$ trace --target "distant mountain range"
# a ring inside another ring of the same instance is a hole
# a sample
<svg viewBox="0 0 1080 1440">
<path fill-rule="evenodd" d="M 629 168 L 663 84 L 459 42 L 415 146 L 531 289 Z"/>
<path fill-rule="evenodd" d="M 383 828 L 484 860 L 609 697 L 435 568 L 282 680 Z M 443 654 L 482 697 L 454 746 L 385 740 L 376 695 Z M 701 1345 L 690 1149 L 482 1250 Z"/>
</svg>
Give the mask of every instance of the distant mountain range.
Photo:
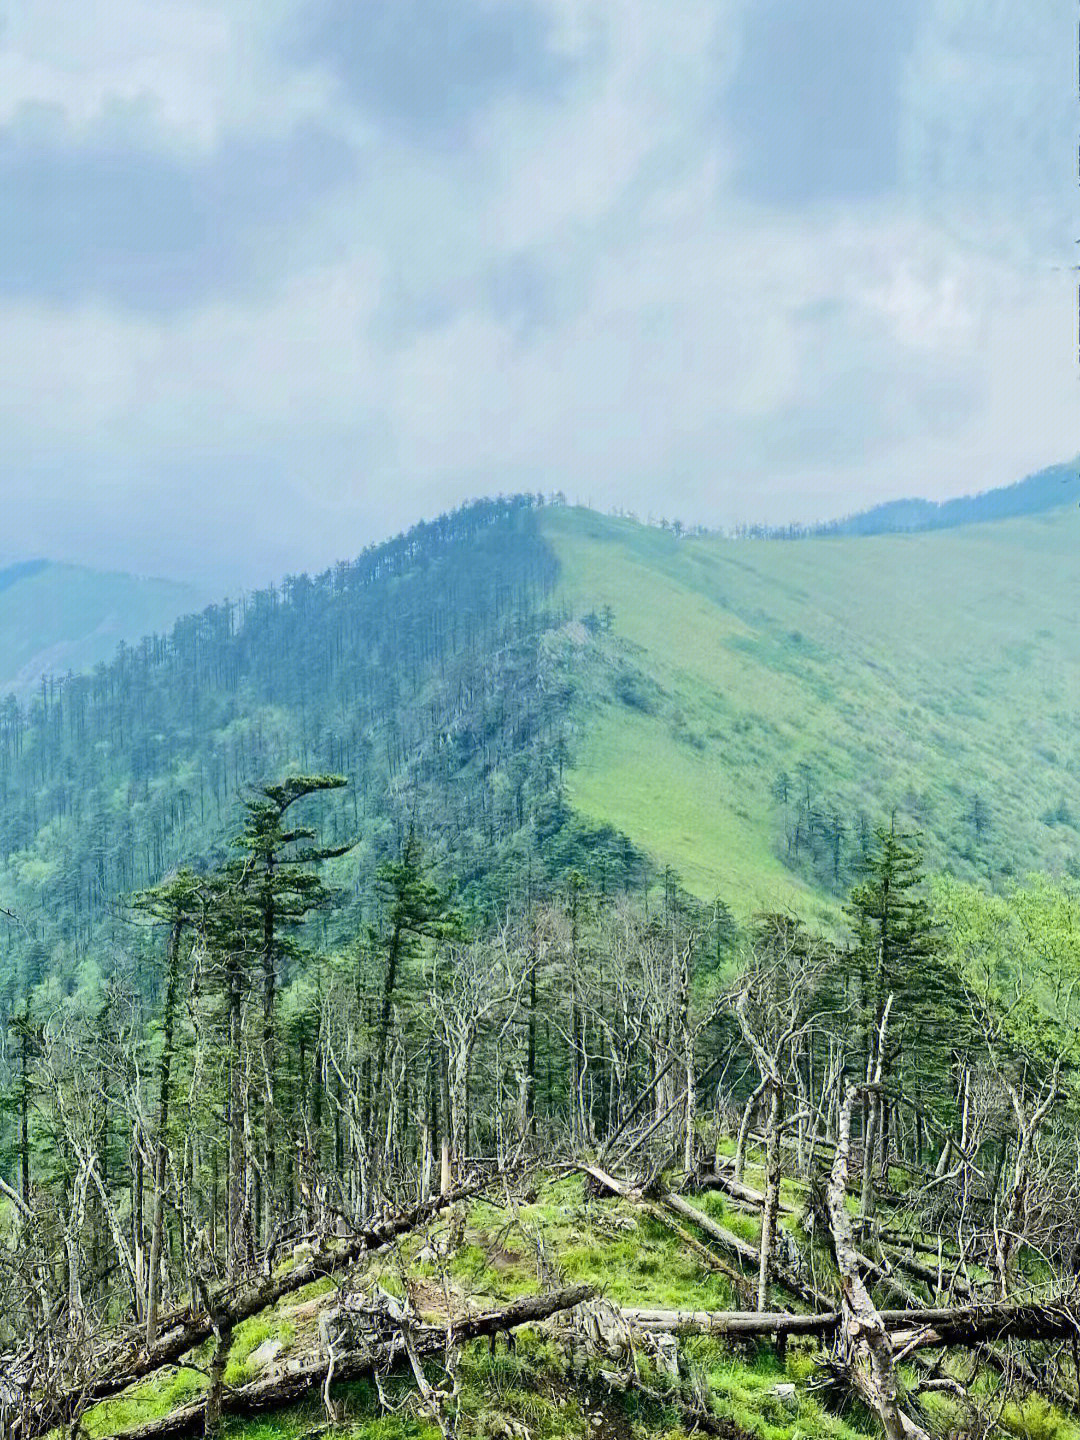
<svg viewBox="0 0 1080 1440">
<path fill-rule="evenodd" d="M 0 555 L 0 696 L 13 692 L 24 701 L 40 688 L 42 677 L 82 672 L 113 658 L 120 643 L 134 644 L 150 634 L 166 635 L 179 617 L 201 610 L 212 598 L 189 584 L 57 563 L 44 559 Z M 813 526 L 763 527 L 747 532 L 755 538 L 786 539 L 838 536 L 868 536 L 941 530 L 986 522 L 1041 514 L 1080 500 L 1080 464 L 1080 460 L 1047 469 L 1012 485 L 942 502 L 916 498 L 891 501 L 840 519 Z"/>
<path fill-rule="evenodd" d="M 1055 491 L 1026 482 L 1027 504 L 1042 493 L 1042 513 L 909 534 L 829 535 L 792 544 L 686 534 L 531 498 L 477 502 L 313 577 L 301 576 L 176 621 L 198 601 L 185 587 L 50 566 L 22 572 L 0 589 L 0 657 L 24 687 L 24 707 L 0 703 L 0 904 L 35 921 L 18 964 L 71 963 L 109 921 L 112 903 L 185 861 L 205 861 L 236 829 L 236 799 L 250 782 L 329 770 L 351 778 L 346 805 L 329 806 L 319 824 L 329 843 L 358 838 L 334 879 L 362 902 L 410 829 L 469 906 L 501 914 L 516 895 L 559 887 L 576 871 L 604 891 L 672 874 L 705 901 L 719 895 L 738 916 L 780 907 L 829 925 L 880 823 L 921 831 L 930 867 L 995 884 L 1037 870 L 1080 876 L 1080 634 L 1074 620 L 1080 584 L 1080 517 L 1064 470 Z M 115 655 L 98 674 L 42 689 L 37 675 L 95 661 L 154 628 L 158 636 Z M 981 520 L 1011 500 L 1000 495 L 975 507 Z"/>
<path fill-rule="evenodd" d="M 146 634 L 169 631 L 180 616 L 203 607 L 207 598 L 190 585 L 54 563 L 44 559 L 19 560 L 0 569 L 0 695 L 12 692 L 26 698 L 40 685 L 42 676 L 84 671 L 112 658 L 121 642 L 136 643 Z"/>
<path fill-rule="evenodd" d="M 887 502 L 845 518 L 811 527 L 808 533 L 816 535 L 867 535 L 936 530 L 1043 513 L 1080 498 L 1080 458 L 1069 463 L 1051 467 L 1014 484 L 940 502 L 915 498 Z"/>
</svg>

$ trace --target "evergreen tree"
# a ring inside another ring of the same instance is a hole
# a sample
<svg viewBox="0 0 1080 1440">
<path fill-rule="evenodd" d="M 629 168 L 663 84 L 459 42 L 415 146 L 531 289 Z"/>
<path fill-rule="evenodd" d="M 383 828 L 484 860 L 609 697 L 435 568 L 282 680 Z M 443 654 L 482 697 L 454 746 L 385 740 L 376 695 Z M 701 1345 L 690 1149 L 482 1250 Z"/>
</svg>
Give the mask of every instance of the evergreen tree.
<svg viewBox="0 0 1080 1440">
<path fill-rule="evenodd" d="M 913 1077 L 912 1091 L 922 1098 L 924 1077 L 948 1075 L 946 1058 L 952 1045 L 963 1044 L 963 990 L 955 969 L 942 949 L 926 893 L 918 836 L 897 831 L 894 825 L 875 830 L 875 842 L 865 862 L 865 878 L 853 888 L 846 911 L 855 937 L 851 960 L 856 979 L 866 1078 L 880 1071 L 886 1086 L 895 1076 L 902 1060 L 905 1074 Z M 890 1102 L 881 1091 L 867 1100 L 864 1118 L 863 1215 L 868 1217 L 873 1207 L 872 1168 L 877 1146 L 888 1164 Z M 891 996 L 895 1018 L 883 1036 L 883 1019 Z"/>
<path fill-rule="evenodd" d="M 339 789 L 348 783 L 344 776 L 329 774 L 291 776 L 281 783 L 264 785 L 244 800 L 245 826 L 233 843 L 241 857 L 226 867 L 224 876 L 233 881 L 240 904 L 235 914 L 248 932 L 242 947 L 258 957 L 262 996 L 261 1062 L 263 1085 L 262 1224 L 268 1234 L 277 1181 L 275 1094 L 277 1080 L 276 1011 L 280 962 L 304 953 L 291 933 L 312 911 L 327 904 L 331 896 L 320 875 L 310 867 L 345 855 L 355 842 L 321 846 L 315 828 L 287 824 L 288 813 L 296 803 L 318 793 Z"/>
<path fill-rule="evenodd" d="M 879 827 L 875 832 L 875 844 L 866 860 L 864 878 L 853 887 L 846 910 L 855 937 L 854 960 L 864 984 L 863 997 L 868 1025 L 877 1032 L 889 993 L 907 1006 L 909 999 L 918 1004 L 925 998 L 938 951 L 924 881 L 922 859 L 916 835 L 898 833 L 894 827 Z"/>
<path fill-rule="evenodd" d="M 393 1000 L 402 967 L 415 953 L 422 940 L 462 937 L 465 929 L 463 917 L 453 906 L 451 890 L 441 888 L 430 876 L 415 829 L 410 827 L 398 859 L 383 864 L 378 870 L 377 887 L 387 913 L 382 935 L 372 934 L 369 943 L 382 957 L 384 966 L 375 1042 L 374 1093 L 378 1097 L 383 1089 Z"/>
<path fill-rule="evenodd" d="M 157 1107 L 154 1158 L 154 1191 L 147 1279 L 146 1316 L 146 1344 L 152 1345 L 157 1334 L 161 1271 L 161 1250 L 164 1237 L 166 1180 L 169 1145 L 168 1129 L 179 995 L 183 959 L 182 949 L 185 933 L 202 918 L 207 893 L 195 874 L 186 867 L 159 885 L 136 895 L 134 907 L 167 927 L 165 988 L 162 1002 L 161 1019 L 162 1040 L 157 1069 Z"/>
</svg>

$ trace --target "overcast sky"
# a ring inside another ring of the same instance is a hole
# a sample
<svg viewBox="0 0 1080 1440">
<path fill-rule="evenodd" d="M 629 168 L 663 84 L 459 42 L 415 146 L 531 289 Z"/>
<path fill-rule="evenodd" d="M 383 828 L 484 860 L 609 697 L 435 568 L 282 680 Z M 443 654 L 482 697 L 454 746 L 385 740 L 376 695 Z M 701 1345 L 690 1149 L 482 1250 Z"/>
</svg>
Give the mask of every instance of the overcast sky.
<svg viewBox="0 0 1080 1440">
<path fill-rule="evenodd" d="M 477 493 L 560 488 L 582 501 L 715 524 L 830 516 L 900 494 L 951 495 L 1006 482 L 1080 451 L 1076 297 L 1076 0 L 254 0 L 0 0 L 0 551 L 192 578 L 218 588 L 321 565 Z"/>
</svg>

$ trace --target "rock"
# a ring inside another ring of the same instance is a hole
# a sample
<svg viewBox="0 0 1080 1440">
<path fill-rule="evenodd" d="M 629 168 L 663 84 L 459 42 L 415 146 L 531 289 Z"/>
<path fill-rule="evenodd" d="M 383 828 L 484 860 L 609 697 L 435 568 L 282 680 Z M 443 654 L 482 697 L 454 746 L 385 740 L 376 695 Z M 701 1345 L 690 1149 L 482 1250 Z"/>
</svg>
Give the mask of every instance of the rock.
<svg viewBox="0 0 1080 1440">
<path fill-rule="evenodd" d="M 617 1359 L 631 1352 L 632 1344 L 629 1328 L 618 1308 L 605 1298 L 598 1298 L 579 1307 L 575 1323 L 591 1348 L 597 1353 Z"/>
<path fill-rule="evenodd" d="M 250 1373 L 260 1373 L 266 1370 L 276 1361 L 282 1350 L 282 1342 L 275 1338 L 270 1338 L 261 1343 L 247 1358 L 246 1367 Z"/>
<path fill-rule="evenodd" d="M 679 1377 L 679 1344 L 678 1337 L 671 1333 L 662 1332 L 652 1334 L 648 1337 L 655 1354 L 659 1368 L 675 1379 Z"/>
<path fill-rule="evenodd" d="M 796 1386 L 792 1383 L 779 1383 L 770 1388 L 769 1393 L 791 1410 L 795 1410 L 798 1404 Z"/>
</svg>

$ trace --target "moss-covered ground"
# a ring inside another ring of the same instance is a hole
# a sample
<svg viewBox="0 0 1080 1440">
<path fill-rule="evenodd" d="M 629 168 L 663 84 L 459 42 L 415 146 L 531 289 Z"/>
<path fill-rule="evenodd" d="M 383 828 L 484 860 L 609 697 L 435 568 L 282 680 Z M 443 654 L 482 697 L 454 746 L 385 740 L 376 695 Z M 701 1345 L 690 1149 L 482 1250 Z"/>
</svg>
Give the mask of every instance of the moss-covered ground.
<svg viewBox="0 0 1080 1440">
<path fill-rule="evenodd" d="M 686 1406 L 704 1394 L 717 1424 L 736 1440 L 852 1440 L 877 1433 L 868 1417 L 849 1407 L 837 1414 L 825 1402 L 815 1341 L 791 1341 L 781 1357 L 770 1344 L 729 1344 L 707 1335 L 682 1338 L 678 1380 L 654 1370 L 643 1354 L 637 1366 L 647 1394 L 611 1387 L 601 1360 L 589 1360 L 585 1371 L 557 1330 L 540 1327 L 519 1332 L 515 1346 L 477 1342 L 465 1348 L 458 1372 L 457 1426 L 459 1435 L 509 1440 L 654 1440 L 686 1434 Z M 725 1277 L 703 1267 L 671 1231 L 627 1202 L 589 1197 L 578 1175 L 545 1180 L 529 1203 L 476 1202 L 467 1207 L 463 1242 L 449 1252 L 446 1220 L 373 1261 L 352 1283 L 409 1293 L 417 1312 L 434 1321 L 470 1305 L 486 1308 L 541 1289 L 540 1274 L 548 1284 L 587 1281 L 619 1305 L 647 1308 L 727 1309 L 734 1303 Z M 343 1422 L 327 1433 L 320 1398 L 255 1422 L 232 1421 L 227 1432 L 237 1440 L 298 1440 L 316 1430 L 335 1440 L 437 1440 L 439 1429 L 422 1413 L 409 1373 L 401 1370 L 374 1384 L 361 1383 L 342 1388 Z M 333 1281 L 324 1280 L 284 1299 L 278 1306 L 237 1328 L 227 1379 L 235 1386 L 255 1377 L 254 1355 L 268 1340 L 280 1343 L 279 1362 L 317 1347 L 319 1310 L 337 1293 Z M 197 1396 L 205 1385 L 206 1350 L 190 1357 L 190 1367 L 169 1372 L 94 1410 L 86 1417 L 85 1435 L 97 1440 L 161 1416 Z M 1080 1431 L 1037 1399 L 1004 1407 L 998 1433 L 1035 1440 L 1080 1440 Z M 757 1241 L 758 1219 L 713 1192 L 694 1197 L 693 1203 L 747 1240 Z M 959 1417 L 949 1397 L 932 1397 L 927 1408 L 941 1437 L 957 1432 Z M 785 1197 L 797 1204 L 802 1193 L 792 1184 Z M 751 1163 L 746 1176 L 750 1184 L 760 1177 Z M 979 1382 L 984 1391 L 996 1383 L 988 1376 Z"/>
</svg>

